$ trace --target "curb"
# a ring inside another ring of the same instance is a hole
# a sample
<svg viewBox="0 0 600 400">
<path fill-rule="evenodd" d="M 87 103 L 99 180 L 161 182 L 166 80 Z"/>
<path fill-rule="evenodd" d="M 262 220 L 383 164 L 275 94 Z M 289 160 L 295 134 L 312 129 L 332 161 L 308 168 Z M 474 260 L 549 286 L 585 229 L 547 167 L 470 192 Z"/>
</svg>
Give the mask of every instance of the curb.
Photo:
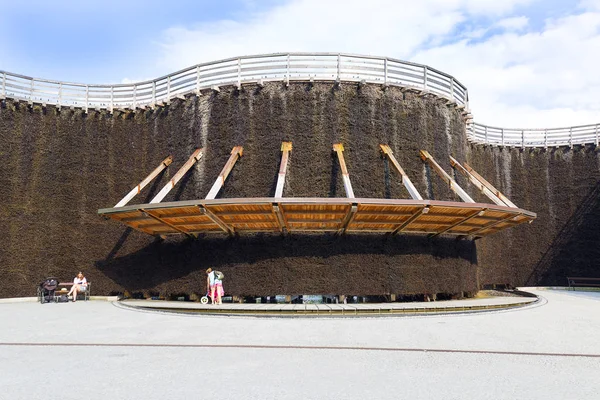
<svg viewBox="0 0 600 400">
<path fill-rule="evenodd" d="M 5 303 L 19 303 L 34 302 L 38 302 L 38 297 L 21 297 L 19 298 L 6 298 L 0 299 L 0 304 Z"/>
<path fill-rule="evenodd" d="M 600 288 L 592 287 L 585 287 L 575 286 L 571 287 L 565 286 L 549 286 L 545 287 L 524 287 L 518 288 L 525 291 L 528 290 L 541 290 L 539 291 L 548 290 L 572 291 L 593 292 L 600 292 Z"/>
<path fill-rule="evenodd" d="M 39 302 L 38 297 L 21 297 L 17 298 L 8 298 L 0 299 L 0 304 L 4 303 L 9 304 L 16 303 L 20 303 Z M 100 301 L 105 301 L 112 302 L 119 301 L 119 296 L 90 296 L 89 300 Z"/>
<path fill-rule="evenodd" d="M 115 305 L 125 309 L 137 311 L 173 314 L 196 315 L 229 316 L 276 317 L 339 317 L 372 316 L 370 317 L 433 315 L 450 315 L 512 310 L 529 306 L 539 306 L 542 300 L 538 297 L 535 301 L 529 301 L 510 304 L 480 305 L 463 306 L 425 307 L 418 306 L 407 308 L 399 308 L 395 309 L 375 307 L 368 309 L 339 310 L 299 309 L 266 309 L 262 310 L 240 309 L 183 308 L 159 307 L 153 307 L 133 305 L 122 302 L 116 302 Z"/>
</svg>

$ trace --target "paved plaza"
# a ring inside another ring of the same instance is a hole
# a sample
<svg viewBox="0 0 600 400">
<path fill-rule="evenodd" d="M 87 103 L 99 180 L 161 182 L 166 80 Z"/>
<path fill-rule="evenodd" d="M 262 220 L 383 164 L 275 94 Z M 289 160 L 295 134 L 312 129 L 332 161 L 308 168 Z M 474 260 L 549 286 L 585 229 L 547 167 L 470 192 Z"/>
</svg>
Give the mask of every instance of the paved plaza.
<svg viewBox="0 0 600 400">
<path fill-rule="evenodd" d="M 600 293 L 557 290 L 530 290 L 541 297 L 541 301 L 517 309 L 441 315 L 397 315 L 354 317 L 260 317 L 250 316 L 188 315 L 132 309 L 105 300 L 64 304 L 0 303 L 0 399 L 60 398 L 65 399 L 169 399 L 173 398 L 266 399 L 339 399 L 402 398 L 447 399 L 483 398 L 504 399 L 569 399 L 600 398 Z"/>
</svg>

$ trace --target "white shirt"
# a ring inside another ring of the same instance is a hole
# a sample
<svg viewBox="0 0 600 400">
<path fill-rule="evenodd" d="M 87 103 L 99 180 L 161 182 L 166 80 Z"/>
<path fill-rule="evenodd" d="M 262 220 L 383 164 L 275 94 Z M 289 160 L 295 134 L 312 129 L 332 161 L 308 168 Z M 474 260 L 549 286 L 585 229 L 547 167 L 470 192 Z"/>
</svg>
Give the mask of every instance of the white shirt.
<svg viewBox="0 0 600 400">
<path fill-rule="evenodd" d="M 75 284 L 73 285 L 78 285 L 87 286 L 87 281 L 85 277 L 82 279 L 81 280 L 77 277 L 75 277 L 73 283 Z"/>
<path fill-rule="evenodd" d="M 215 272 L 216 271 L 212 271 L 208 274 L 209 278 L 209 284 L 212 286 L 216 284 L 222 284 L 222 281 L 217 278 Z"/>
</svg>

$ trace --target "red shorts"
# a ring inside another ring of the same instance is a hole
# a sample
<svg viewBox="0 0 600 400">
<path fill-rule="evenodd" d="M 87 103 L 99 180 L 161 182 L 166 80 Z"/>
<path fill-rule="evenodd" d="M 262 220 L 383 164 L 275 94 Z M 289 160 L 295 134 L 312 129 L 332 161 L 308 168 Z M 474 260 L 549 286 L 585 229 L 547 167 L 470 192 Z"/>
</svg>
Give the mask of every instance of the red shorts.
<svg viewBox="0 0 600 400">
<path fill-rule="evenodd" d="M 215 295 L 219 296 L 223 296 L 224 294 L 224 292 L 223 287 L 221 283 L 217 283 L 217 284 L 211 286 L 211 294 L 214 290 Z"/>
</svg>

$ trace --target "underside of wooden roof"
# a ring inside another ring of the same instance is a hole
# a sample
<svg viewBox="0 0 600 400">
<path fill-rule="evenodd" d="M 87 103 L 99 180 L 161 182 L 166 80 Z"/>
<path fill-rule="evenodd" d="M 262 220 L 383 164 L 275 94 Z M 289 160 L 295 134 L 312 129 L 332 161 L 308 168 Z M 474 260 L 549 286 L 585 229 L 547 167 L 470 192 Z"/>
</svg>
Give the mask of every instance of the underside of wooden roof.
<svg viewBox="0 0 600 400">
<path fill-rule="evenodd" d="M 274 202 L 274 198 L 239 198 L 235 199 L 223 199 L 184 201 L 159 204 L 145 204 L 99 210 L 99 214 L 128 225 L 132 228 L 151 235 L 187 234 L 193 236 L 202 233 L 286 232 L 339 232 L 344 230 L 344 223 L 347 221 L 346 232 L 410 233 L 435 235 L 439 234 L 480 237 L 535 219 L 535 214 L 524 210 L 487 204 L 448 202 L 441 201 L 352 198 L 282 198 Z"/>
<path fill-rule="evenodd" d="M 471 179 L 495 204 L 475 203 L 435 161 L 427 151 L 421 151 L 421 157 L 433 167 L 440 176 L 465 202 L 423 200 L 394 157 L 388 145 L 381 145 L 381 152 L 392 161 L 413 199 L 392 199 L 354 198 L 349 174 L 343 156 L 343 147 L 340 143 L 333 146 L 341 167 L 347 198 L 290 198 L 282 197 L 287 165 L 292 146 L 289 142 L 282 143 L 282 157 L 275 198 L 248 198 L 214 199 L 243 151 L 241 146 L 234 147 L 227 163 L 205 199 L 164 203 L 159 202 L 204 153 L 198 148 L 158 196 L 148 204 L 124 205 L 163 168 L 172 162 L 169 158 L 113 208 L 102 209 L 98 211 L 100 215 L 120 222 L 134 229 L 151 235 L 160 236 L 183 234 L 196 238 L 198 234 L 217 233 L 230 235 L 251 232 L 304 232 L 367 233 L 447 235 L 475 238 L 482 237 L 536 219 L 535 213 L 518 208 L 496 189 L 469 167 L 465 169 L 455 159 L 451 158 L 452 165 Z"/>
</svg>

